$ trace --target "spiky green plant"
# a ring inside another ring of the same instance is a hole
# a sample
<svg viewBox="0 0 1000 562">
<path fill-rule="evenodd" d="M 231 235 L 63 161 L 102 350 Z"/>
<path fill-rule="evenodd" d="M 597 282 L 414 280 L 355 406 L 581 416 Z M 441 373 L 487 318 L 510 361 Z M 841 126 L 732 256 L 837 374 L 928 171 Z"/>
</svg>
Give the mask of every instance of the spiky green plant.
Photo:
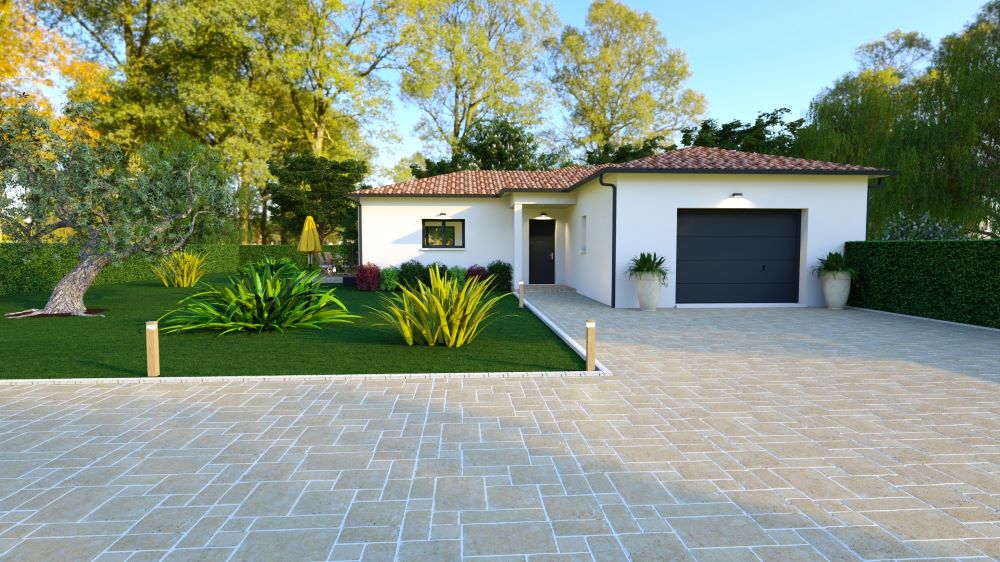
<svg viewBox="0 0 1000 562">
<path fill-rule="evenodd" d="M 161 281 L 165 287 L 178 287 L 185 288 L 194 287 L 205 274 L 205 254 L 184 250 L 175 252 L 161 258 L 157 264 L 151 266 L 152 271 Z"/>
<path fill-rule="evenodd" d="M 417 282 L 416 286 L 399 285 L 399 293 L 380 295 L 384 310 L 375 310 L 376 314 L 399 331 L 407 345 L 417 345 L 460 347 L 473 341 L 497 314 L 494 310 L 497 303 L 509 294 L 490 296 L 491 276 L 484 279 L 469 277 L 462 284 L 435 268 L 429 268 L 430 283 Z"/>
<path fill-rule="evenodd" d="M 164 325 L 162 332 L 169 333 L 200 331 L 217 331 L 221 334 L 243 331 L 247 332 L 282 331 L 291 328 L 318 328 L 326 324 L 349 322 L 358 316 L 349 314 L 345 305 L 335 297 L 334 289 L 322 290 L 320 283 L 321 271 L 302 271 L 295 267 L 276 267 L 272 264 L 260 263 L 242 268 L 238 276 L 230 278 L 227 285 L 204 284 L 200 291 L 180 301 L 179 307 L 168 312 L 160 318 Z"/>
</svg>

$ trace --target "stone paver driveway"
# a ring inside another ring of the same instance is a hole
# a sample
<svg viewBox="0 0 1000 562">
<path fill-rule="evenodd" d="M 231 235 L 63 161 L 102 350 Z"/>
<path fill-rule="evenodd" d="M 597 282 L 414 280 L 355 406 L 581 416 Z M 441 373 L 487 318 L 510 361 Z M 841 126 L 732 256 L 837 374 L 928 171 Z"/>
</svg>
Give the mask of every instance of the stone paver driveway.
<svg viewBox="0 0 1000 562">
<path fill-rule="evenodd" d="M 1000 557 L 1000 333 L 856 311 L 834 312 L 810 309 L 613 311 L 571 294 L 536 294 L 531 301 L 571 333 L 581 333 L 584 318 L 598 319 L 601 356 L 615 376 L 200 383 L 0 386 L 0 559 L 6 560 L 507 560 L 824 560 Z"/>
</svg>

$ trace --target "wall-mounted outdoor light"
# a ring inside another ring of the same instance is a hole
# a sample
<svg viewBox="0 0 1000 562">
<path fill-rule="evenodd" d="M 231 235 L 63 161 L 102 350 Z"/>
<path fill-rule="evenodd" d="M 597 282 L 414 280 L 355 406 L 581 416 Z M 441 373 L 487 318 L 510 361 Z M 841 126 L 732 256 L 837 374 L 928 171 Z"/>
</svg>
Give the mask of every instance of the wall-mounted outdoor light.
<svg viewBox="0 0 1000 562">
<path fill-rule="evenodd" d="M 733 198 L 741 198 L 743 197 L 743 193 L 739 192 L 735 192 L 730 196 Z"/>
</svg>

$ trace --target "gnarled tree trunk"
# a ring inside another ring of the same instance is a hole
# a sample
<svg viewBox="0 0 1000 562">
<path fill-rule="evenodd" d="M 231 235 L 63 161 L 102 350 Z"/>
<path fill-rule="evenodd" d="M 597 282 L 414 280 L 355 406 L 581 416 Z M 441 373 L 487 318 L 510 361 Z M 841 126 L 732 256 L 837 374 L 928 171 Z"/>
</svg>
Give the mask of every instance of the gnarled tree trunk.
<svg viewBox="0 0 1000 562">
<path fill-rule="evenodd" d="M 109 263 L 110 257 L 104 254 L 91 254 L 82 258 L 75 268 L 61 279 L 54 288 L 47 303 L 43 309 L 33 309 L 7 314 L 8 317 L 17 318 L 45 315 L 62 315 L 87 316 L 86 309 L 83 298 L 87 291 L 103 268 Z"/>
</svg>

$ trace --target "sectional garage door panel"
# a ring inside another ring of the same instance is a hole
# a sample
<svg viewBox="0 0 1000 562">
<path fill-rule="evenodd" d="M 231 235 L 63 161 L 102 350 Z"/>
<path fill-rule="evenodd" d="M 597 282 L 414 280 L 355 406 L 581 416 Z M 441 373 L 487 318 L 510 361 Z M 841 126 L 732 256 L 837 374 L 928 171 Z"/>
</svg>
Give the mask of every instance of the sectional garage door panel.
<svg viewBox="0 0 1000 562">
<path fill-rule="evenodd" d="M 678 214 L 678 259 L 676 275 L 677 303 L 793 303 L 798 301 L 799 256 L 800 250 L 800 211 L 755 211 L 680 210 Z"/>
</svg>

